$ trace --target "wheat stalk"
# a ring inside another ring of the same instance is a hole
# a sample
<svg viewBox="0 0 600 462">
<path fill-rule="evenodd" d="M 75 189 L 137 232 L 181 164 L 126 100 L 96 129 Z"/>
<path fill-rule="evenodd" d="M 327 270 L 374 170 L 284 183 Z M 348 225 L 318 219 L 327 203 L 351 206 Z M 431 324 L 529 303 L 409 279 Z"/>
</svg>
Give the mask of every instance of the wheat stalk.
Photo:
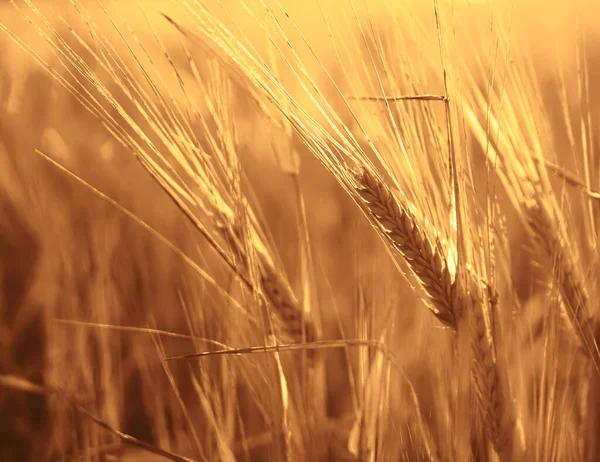
<svg viewBox="0 0 600 462">
<path fill-rule="evenodd" d="M 429 297 L 430 309 L 438 319 L 458 332 L 458 323 L 463 312 L 468 312 L 470 348 L 473 359 L 472 370 L 472 380 L 490 440 L 496 452 L 503 457 L 509 452 L 512 445 L 512 422 L 510 408 L 505 398 L 501 379 L 501 373 L 494 353 L 493 344 L 485 322 L 484 311 L 484 300 L 478 295 L 476 290 L 458 294 L 457 288 L 450 275 L 445 259 L 439 246 L 434 246 L 413 215 L 406 209 L 402 207 L 390 189 L 377 176 L 365 168 L 354 174 L 358 184 L 357 191 L 367 206 L 369 212 L 381 227 L 392 244 L 401 254 L 417 277 Z M 469 282 L 475 282 L 475 277 L 469 277 Z"/>
</svg>

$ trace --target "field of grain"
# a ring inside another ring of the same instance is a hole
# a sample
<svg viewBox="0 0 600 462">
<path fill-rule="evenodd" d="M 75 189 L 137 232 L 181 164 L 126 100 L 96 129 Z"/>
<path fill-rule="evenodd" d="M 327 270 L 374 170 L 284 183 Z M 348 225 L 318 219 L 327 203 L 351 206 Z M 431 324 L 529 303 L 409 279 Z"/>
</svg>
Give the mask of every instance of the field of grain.
<svg viewBox="0 0 600 462">
<path fill-rule="evenodd" d="M 594 0 L 247 0 L 75 0 L 67 1 L 15 0 L 0 6 L 0 462 L 41 461 L 278 461 L 593 462 L 600 459 L 600 329 L 599 321 L 600 271 L 600 4 Z"/>
</svg>

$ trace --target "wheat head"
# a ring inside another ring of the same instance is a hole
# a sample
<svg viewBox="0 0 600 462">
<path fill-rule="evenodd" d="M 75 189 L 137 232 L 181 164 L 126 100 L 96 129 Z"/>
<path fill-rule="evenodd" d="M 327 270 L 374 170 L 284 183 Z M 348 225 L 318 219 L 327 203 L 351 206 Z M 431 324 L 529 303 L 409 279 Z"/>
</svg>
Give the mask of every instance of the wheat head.
<svg viewBox="0 0 600 462">
<path fill-rule="evenodd" d="M 357 182 L 356 192 L 360 195 L 370 214 L 379 225 L 394 248 L 398 250 L 418 279 L 421 285 L 429 297 L 428 304 L 433 314 L 444 324 L 455 329 L 457 320 L 453 301 L 454 285 L 446 262 L 446 258 L 439 247 L 433 244 L 409 211 L 401 205 L 387 185 L 374 174 L 366 169 L 360 169 L 354 176 Z"/>
<path fill-rule="evenodd" d="M 472 379 L 476 395 L 481 411 L 487 435 L 497 453 L 504 460 L 512 451 L 513 419 L 510 406 L 507 400 L 505 387 L 495 353 L 493 340 L 485 321 L 484 311 L 488 303 L 477 292 L 473 292 L 463 298 L 463 303 L 468 305 L 468 309 L 464 311 L 469 314 L 471 334 L 471 349 L 473 357 L 472 368 Z"/>
<path fill-rule="evenodd" d="M 540 202 L 533 202 L 526 206 L 528 224 L 532 228 L 534 239 L 545 256 L 553 260 L 552 269 L 552 274 L 559 288 L 565 313 L 573 328 L 579 344 L 585 353 L 594 360 L 598 355 L 594 332 L 594 321 L 590 314 L 589 301 L 589 296 L 581 277 L 576 270 L 575 263 L 569 253 L 567 245 L 550 213 Z"/>
<path fill-rule="evenodd" d="M 276 333 L 291 337 L 292 341 L 299 342 L 306 341 L 311 342 L 317 340 L 317 331 L 313 321 L 303 311 L 294 293 L 282 272 L 277 269 L 264 251 L 256 247 L 252 249 L 258 269 L 258 277 L 260 289 L 273 310 L 272 323 Z M 222 221 L 216 226 L 234 254 L 237 268 L 243 274 L 248 274 L 250 270 L 250 259 L 242 239 L 243 233 L 240 227 L 229 222 Z"/>
</svg>

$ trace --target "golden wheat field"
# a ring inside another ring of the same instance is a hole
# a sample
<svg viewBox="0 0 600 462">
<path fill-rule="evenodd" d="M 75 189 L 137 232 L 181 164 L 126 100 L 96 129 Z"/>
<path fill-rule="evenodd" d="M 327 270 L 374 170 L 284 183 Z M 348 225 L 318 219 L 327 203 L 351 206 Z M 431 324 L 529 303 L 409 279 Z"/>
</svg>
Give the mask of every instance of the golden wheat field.
<svg viewBox="0 0 600 462">
<path fill-rule="evenodd" d="M 401 462 L 600 462 L 600 229 L 600 4 L 595 0 L 13 0 L 0 3 L 0 461 Z"/>
</svg>

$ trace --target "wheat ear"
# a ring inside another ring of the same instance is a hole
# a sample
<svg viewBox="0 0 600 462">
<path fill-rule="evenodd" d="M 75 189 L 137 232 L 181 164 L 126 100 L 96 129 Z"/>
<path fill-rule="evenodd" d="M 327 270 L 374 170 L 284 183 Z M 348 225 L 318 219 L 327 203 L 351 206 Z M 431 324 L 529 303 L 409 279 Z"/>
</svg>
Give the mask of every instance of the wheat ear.
<svg viewBox="0 0 600 462">
<path fill-rule="evenodd" d="M 506 398 L 506 386 L 501 379 L 501 371 L 498 365 L 491 333 L 486 325 L 484 312 L 489 304 L 476 292 L 469 294 L 462 300 L 462 304 L 468 304 L 465 310 L 468 314 L 471 332 L 471 350 L 473 355 L 472 372 L 472 378 L 476 395 L 481 411 L 487 433 L 496 453 L 504 460 L 510 460 L 512 452 L 513 420 L 511 409 Z M 495 315 L 490 309 L 490 316 Z"/>
<path fill-rule="evenodd" d="M 317 340 L 317 330 L 312 320 L 302 310 L 289 284 L 281 272 L 276 269 L 271 260 L 261 249 L 254 248 L 258 267 L 260 288 L 266 299 L 273 309 L 275 315 L 272 320 L 276 333 L 289 335 L 293 341 L 300 342 L 304 340 L 311 342 Z M 246 250 L 242 242 L 242 233 L 239 226 L 224 222 L 218 225 L 219 230 L 234 253 L 237 266 L 244 273 L 248 273 L 250 262 Z"/>
<path fill-rule="evenodd" d="M 526 207 L 528 223 L 533 232 L 535 240 L 544 254 L 549 258 L 554 260 L 552 267 L 552 274 L 559 288 L 565 313 L 574 329 L 578 342 L 586 354 L 595 360 L 598 354 L 593 328 L 593 321 L 589 309 L 589 296 L 580 275 L 576 270 L 574 262 L 569 253 L 566 242 L 561 235 L 560 231 L 547 209 L 538 203 L 532 203 Z"/>
<path fill-rule="evenodd" d="M 362 199 L 369 213 L 378 224 L 393 247 L 398 250 L 416 276 L 428 296 L 427 302 L 432 313 L 444 324 L 455 329 L 456 325 L 456 316 L 453 300 L 454 285 L 446 262 L 446 258 L 438 246 L 433 245 L 414 217 L 406 208 L 402 206 L 387 185 L 374 174 L 365 168 L 353 173 L 357 183 L 355 189 Z"/>
<path fill-rule="evenodd" d="M 439 246 L 434 246 L 413 215 L 401 205 L 390 189 L 375 175 L 366 169 L 354 173 L 358 185 L 356 189 L 365 203 L 369 212 L 383 231 L 390 242 L 401 254 L 417 277 L 429 298 L 430 308 L 434 315 L 449 327 L 458 330 L 457 323 L 462 313 L 468 313 L 467 319 L 473 359 L 472 370 L 472 378 L 479 404 L 489 437 L 496 452 L 503 458 L 512 451 L 512 431 L 510 407 L 507 403 L 501 379 L 501 373 L 494 352 L 493 343 L 485 322 L 484 313 L 484 301 L 475 290 L 459 296 L 446 264 L 446 260 Z"/>
</svg>

